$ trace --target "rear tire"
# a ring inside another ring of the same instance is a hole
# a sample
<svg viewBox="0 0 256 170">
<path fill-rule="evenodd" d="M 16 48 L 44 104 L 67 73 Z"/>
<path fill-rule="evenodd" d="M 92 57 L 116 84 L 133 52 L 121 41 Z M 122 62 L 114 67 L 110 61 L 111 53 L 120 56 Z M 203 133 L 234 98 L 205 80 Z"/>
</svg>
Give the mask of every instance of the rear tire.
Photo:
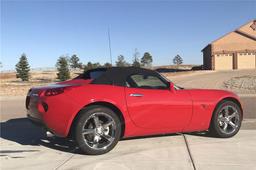
<svg viewBox="0 0 256 170">
<path fill-rule="evenodd" d="M 225 138 L 231 137 L 237 134 L 241 126 L 242 118 L 242 112 L 240 107 L 235 103 L 231 101 L 227 101 L 225 100 L 221 102 L 220 102 L 215 109 L 214 113 L 213 113 L 209 131 L 210 131 L 210 134 L 216 137 Z"/>
<path fill-rule="evenodd" d="M 85 154 L 94 155 L 98 155 L 106 153 L 113 149 L 118 142 L 120 138 L 121 134 L 121 124 L 119 119 L 117 115 L 109 108 L 97 105 L 93 105 L 95 106 L 90 106 L 80 111 L 80 116 L 77 122 L 75 132 L 75 138 L 77 143 L 79 147 Z"/>
</svg>

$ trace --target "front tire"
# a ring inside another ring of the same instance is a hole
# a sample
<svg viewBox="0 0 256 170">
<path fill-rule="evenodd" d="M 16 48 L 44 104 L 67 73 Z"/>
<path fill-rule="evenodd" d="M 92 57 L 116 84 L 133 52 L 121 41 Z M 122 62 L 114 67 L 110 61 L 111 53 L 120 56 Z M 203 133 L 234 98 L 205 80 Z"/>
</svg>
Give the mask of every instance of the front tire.
<svg viewBox="0 0 256 170">
<path fill-rule="evenodd" d="M 241 126 L 242 118 L 242 112 L 240 107 L 235 103 L 231 101 L 226 101 L 224 100 L 218 104 L 212 116 L 211 124 L 209 130 L 211 135 L 222 138 L 226 138 L 231 137 L 237 134 Z"/>
<path fill-rule="evenodd" d="M 121 134 L 121 124 L 119 119 L 117 115 L 110 109 L 106 107 L 96 105 L 94 106 L 90 106 L 80 111 L 80 116 L 77 123 L 75 131 L 76 136 L 75 137 L 79 147 L 85 154 L 94 155 L 98 155 L 106 153 L 113 149 L 118 142 L 120 138 Z"/>
</svg>

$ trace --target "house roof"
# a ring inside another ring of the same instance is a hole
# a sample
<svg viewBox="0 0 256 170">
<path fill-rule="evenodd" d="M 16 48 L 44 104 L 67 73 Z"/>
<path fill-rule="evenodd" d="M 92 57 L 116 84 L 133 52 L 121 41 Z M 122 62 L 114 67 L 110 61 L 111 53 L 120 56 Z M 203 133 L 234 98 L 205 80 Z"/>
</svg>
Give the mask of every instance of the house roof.
<svg viewBox="0 0 256 170">
<path fill-rule="evenodd" d="M 255 35 L 244 31 L 242 30 L 240 30 L 250 23 L 251 23 L 253 24 L 249 26 L 255 31 L 256 30 L 252 28 L 254 28 L 254 23 L 256 26 L 256 19 L 253 20 L 252 20 L 239 27 L 239 28 L 233 31 L 229 32 L 225 34 L 219 38 L 213 41 L 203 48 L 201 51 L 205 51 L 203 50 L 205 49 L 210 45 L 223 38 L 224 37 L 229 35 L 230 34 L 235 32 L 236 33 L 248 38 L 252 39 L 256 41 L 256 32 Z"/>
</svg>

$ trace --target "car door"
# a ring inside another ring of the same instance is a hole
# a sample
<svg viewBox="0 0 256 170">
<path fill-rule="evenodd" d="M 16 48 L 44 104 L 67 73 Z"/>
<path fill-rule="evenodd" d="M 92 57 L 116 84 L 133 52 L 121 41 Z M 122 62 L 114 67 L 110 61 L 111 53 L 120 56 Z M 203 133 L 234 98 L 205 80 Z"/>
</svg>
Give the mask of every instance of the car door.
<svg viewBox="0 0 256 170">
<path fill-rule="evenodd" d="M 166 82 L 160 77 L 153 75 L 133 74 L 135 75 L 130 75 L 127 79 L 127 86 L 125 89 L 127 105 L 128 110 L 132 120 L 136 126 L 143 128 L 151 129 L 159 132 L 168 130 L 169 132 L 176 131 L 181 131 L 189 123 L 192 113 L 192 102 L 189 94 L 184 90 L 175 90 L 174 88 L 171 90 L 168 82 Z"/>
</svg>

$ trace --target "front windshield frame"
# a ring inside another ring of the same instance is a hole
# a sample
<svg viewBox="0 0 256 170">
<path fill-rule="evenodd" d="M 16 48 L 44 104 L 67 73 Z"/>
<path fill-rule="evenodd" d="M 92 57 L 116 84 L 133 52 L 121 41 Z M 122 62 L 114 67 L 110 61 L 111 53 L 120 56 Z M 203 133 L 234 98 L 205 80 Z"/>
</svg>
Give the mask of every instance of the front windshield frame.
<svg viewBox="0 0 256 170">
<path fill-rule="evenodd" d="M 181 90 L 185 88 L 179 86 L 175 84 L 165 76 L 161 73 L 158 72 L 159 75 L 165 80 L 169 82 L 174 84 L 175 91 L 176 90 Z"/>
</svg>

